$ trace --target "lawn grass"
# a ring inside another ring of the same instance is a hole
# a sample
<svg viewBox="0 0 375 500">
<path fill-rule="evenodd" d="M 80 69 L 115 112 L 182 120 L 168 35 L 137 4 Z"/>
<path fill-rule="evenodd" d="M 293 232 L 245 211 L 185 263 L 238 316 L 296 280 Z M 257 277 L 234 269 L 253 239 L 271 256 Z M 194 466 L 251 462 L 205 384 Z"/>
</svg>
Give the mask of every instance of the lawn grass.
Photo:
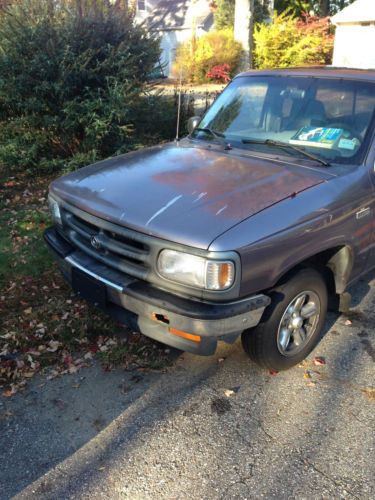
<svg viewBox="0 0 375 500">
<path fill-rule="evenodd" d="M 22 175 L 4 178 L 0 172 L 0 394 L 11 396 L 25 387 L 27 380 L 39 372 L 45 373 L 48 378 L 74 373 L 90 363 L 96 356 L 108 371 L 113 366 L 120 365 L 127 369 L 160 369 L 171 363 L 165 347 L 129 330 L 74 296 L 70 288 L 65 282 L 49 254 L 43 239 L 43 232 L 51 222 L 47 205 L 47 190 L 51 178 L 32 178 Z"/>
</svg>

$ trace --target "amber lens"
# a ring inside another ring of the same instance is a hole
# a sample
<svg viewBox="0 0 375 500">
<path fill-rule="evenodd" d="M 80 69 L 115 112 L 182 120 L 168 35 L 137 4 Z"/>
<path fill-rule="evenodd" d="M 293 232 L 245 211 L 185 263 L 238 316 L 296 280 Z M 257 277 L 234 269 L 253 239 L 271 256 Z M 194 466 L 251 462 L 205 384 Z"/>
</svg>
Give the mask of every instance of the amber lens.
<svg viewBox="0 0 375 500">
<path fill-rule="evenodd" d="M 182 331 L 178 330 L 174 328 L 169 328 L 169 332 L 174 335 L 181 337 L 194 342 L 199 342 L 201 341 L 201 337 L 197 335 L 192 334 Z"/>
<path fill-rule="evenodd" d="M 224 263 L 220 266 L 219 277 L 219 282 L 220 288 L 225 288 L 227 287 L 229 282 L 230 282 L 230 269 L 229 264 L 225 263 Z"/>
</svg>

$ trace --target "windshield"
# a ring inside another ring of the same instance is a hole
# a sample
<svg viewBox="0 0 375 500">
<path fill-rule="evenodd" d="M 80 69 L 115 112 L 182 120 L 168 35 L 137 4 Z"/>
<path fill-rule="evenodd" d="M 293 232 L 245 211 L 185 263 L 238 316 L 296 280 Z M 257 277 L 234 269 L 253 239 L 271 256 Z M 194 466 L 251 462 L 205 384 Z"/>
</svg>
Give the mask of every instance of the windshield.
<svg viewBox="0 0 375 500">
<path fill-rule="evenodd" d="M 372 124 L 375 106 L 375 85 L 370 82 L 300 76 L 301 77 L 277 76 L 252 76 L 237 78 L 226 88 L 209 109 L 201 121 L 197 130 L 193 132 L 192 137 L 209 141 L 217 141 L 216 133 L 235 146 L 268 153 L 276 146 L 263 141 L 275 141 L 296 147 L 280 149 L 277 154 L 298 154 L 299 148 L 325 160 L 341 163 L 352 163 L 360 158 L 364 150 Z"/>
</svg>

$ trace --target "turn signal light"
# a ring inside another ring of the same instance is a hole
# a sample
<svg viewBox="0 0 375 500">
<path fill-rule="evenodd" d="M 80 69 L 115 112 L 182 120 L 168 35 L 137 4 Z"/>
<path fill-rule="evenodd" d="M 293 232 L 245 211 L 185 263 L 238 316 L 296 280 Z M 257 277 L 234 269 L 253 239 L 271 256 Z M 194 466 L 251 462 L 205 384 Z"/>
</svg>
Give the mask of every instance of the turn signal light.
<svg viewBox="0 0 375 500">
<path fill-rule="evenodd" d="M 169 328 L 169 332 L 174 335 L 184 338 L 191 341 L 199 343 L 201 341 L 201 337 L 198 335 L 196 335 L 182 331 L 178 330 L 174 328 Z"/>
</svg>

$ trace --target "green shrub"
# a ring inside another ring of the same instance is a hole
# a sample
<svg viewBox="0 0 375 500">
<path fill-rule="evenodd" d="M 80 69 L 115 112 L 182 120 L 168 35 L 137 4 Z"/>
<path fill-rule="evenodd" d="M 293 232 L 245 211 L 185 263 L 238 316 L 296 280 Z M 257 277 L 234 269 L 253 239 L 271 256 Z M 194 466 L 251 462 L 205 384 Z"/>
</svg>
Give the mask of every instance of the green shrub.
<svg viewBox="0 0 375 500">
<path fill-rule="evenodd" d="M 190 40 L 180 45 L 177 49 L 175 66 L 174 67 L 174 73 L 177 77 L 181 71 L 185 80 L 197 83 L 208 81 L 207 74 L 214 66 L 225 64 L 229 65 L 231 75 L 233 75 L 239 63 L 242 51 L 242 47 L 240 43 L 234 40 L 233 31 L 229 29 L 218 31 L 212 31 L 199 38 Z"/>
<path fill-rule="evenodd" d="M 220 30 L 224 29 L 229 28 L 233 29 L 234 25 L 235 0 L 216 0 L 215 3 L 216 7 L 214 10 L 214 19 L 215 29 Z M 270 13 L 267 4 L 264 0 L 254 0 L 254 23 L 263 22 L 270 16 Z"/>
<path fill-rule="evenodd" d="M 255 26 L 254 35 L 255 46 L 254 55 L 255 68 L 270 68 L 320 64 L 329 64 L 331 60 L 333 48 L 333 36 L 330 29 L 328 18 L 323 19 L 307 16 L 303 20 L 297 19 L 288 13 L 274 14 L 271 24 L 259 24 Z"/>
<path fill-rule="evenodd" d="M 0 18 L 0 162 L 12 167 L 33 170 L 43 170 L 55 168 L 78 167 L 107 156 L 132 149 L 138 146 L 145 128 L 148 139 L 152 131 L 151 125 L 144 126 L 144 117 L 158 105 L 149 97 L 147 78 L 159 57 L 159 42 L 145 33 L 142 28 L 134 26 L 131 15 L 124 9 L 119 8 L 120 1 L 113 5 L 104 1 L 82 0 L 78 2 L 67 1 L 23 0 L 8 10 Z M 154 121 L 153 128 L 154 135 L 159 135 L 159 127 Z"/>
<path fill-rule="evenodd" d="M 215 29 L 220 30 L 228 28 L 232 28 L 233 30 L 234 22 L 235 0 L 217 0 L 216 4 L 216 8 L 214 11 L 214 17 Z"/>
</svg>

